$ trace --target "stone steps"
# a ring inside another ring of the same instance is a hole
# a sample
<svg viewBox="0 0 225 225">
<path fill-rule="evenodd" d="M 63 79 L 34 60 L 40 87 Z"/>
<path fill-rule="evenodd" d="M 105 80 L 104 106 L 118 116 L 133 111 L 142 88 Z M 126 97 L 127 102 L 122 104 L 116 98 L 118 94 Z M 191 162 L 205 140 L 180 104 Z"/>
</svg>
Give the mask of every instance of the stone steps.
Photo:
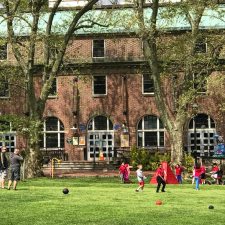
<svg viewBox="0 0 225 225">
<path fill-rule="evenodd" d="M 55 163 L 54 168 L 54 173 L 55 175 L 64 174 L 70 174 L 75 173 L 81 171 L 109 171 L 118 170 L 118 166 L 112 163 L 104 162 L 95 162 L 97 163 L 91 162 L 86 161 L 72 162 L 65 161 L 61 163 Z M 49 175 L 51 170 L 51 165 L 50 163 L 46 165 L 43 165 L 43 171 L 45 175 Z"/>
</svg>

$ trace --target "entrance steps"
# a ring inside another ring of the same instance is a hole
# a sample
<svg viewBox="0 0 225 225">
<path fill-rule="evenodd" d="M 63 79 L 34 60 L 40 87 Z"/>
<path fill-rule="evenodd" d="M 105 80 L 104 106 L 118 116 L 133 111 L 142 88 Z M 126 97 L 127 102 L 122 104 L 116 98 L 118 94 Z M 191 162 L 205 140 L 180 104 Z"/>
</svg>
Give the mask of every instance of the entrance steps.
<svg viewBox="0 0 225 225">
<path fill-rule="evenodd" d="M 118 171 L 118 166 L 116 163 L 110 162 L 100 161 L 93 163 L 95 162 L 85 161 L 77 161 L 73 162 L 67 161 L 63 161 L 63 162 L 54 164 L 54 173 L 56 176 L 60 176 L 60 175 L 77 173 L 84 172 L 82 173 L 96 171 L 101 171 L 105 172 L 110 171 Z M 51 163 L 48 164 L 44 165 L 43 166 L 43 171 L 44 175 L 49 176 L 51 172 Z"/>
</svg>

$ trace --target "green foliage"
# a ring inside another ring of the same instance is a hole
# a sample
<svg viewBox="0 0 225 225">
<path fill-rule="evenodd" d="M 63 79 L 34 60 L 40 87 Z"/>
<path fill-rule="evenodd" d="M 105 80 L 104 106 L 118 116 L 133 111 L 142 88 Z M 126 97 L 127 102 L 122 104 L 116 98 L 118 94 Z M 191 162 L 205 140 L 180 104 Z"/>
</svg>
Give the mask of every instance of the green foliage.
<svg viewBox="0 0 225 225">
<path fill-rule="evenodd" d="M 185 167 L 187 172 L 189 173 L 193 173 L 192 172 L 194 165 L 194 158 L 189 154 L 184 154 L 184 162 L 183 163 Z"/>
<path fill-rule="evenodd" d="M 42 121 L 38 120 L 33 120 L 29 118 L 24 116 L 12 115 L 1 115 L 0 118 L 0 132 L 9 132 L 10 130 L 15 131 L 19 134 L 27 138 L 28 139 L 30 144 L 38 143 L 40 138 L 39 137 L 42 131 L 41 129 L 42 125 Z"/>
<path fill-rule="evenodd" d="M 153 153 L 149 150 L 135 147 L 137 146 L 132 146 L 130 155 L 131 159 L 131 165 L 136 169 L 138 164 L 142 164 L 144 170 L 155 170 L 157 167 L 159 162 L 164 162 L 162 161 L 170 162 L 170 154 L 167 153 L 163 154 L 159 152 Z"/>
</svg>

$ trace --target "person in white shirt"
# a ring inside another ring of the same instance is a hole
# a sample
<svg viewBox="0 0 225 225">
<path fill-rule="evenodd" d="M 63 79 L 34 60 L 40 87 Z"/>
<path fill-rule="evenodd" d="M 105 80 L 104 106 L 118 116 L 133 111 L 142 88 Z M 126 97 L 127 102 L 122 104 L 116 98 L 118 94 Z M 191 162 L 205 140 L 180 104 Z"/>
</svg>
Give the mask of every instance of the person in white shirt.
<svg viewBox="0 0 225 225">
<path fill-rule="evenodd" d="M 141 189 L 143 192 L 144 186 L 144 181 L 146 178 L 143 174 L 142 168 L 144 167 L 140 164 L 139 166 L 138 164 L 138 168 L 136 172 L 137 176 L 138 183 L 139 185 L 137 189 L 134 191 L 139 192 Z"/>
</svg>

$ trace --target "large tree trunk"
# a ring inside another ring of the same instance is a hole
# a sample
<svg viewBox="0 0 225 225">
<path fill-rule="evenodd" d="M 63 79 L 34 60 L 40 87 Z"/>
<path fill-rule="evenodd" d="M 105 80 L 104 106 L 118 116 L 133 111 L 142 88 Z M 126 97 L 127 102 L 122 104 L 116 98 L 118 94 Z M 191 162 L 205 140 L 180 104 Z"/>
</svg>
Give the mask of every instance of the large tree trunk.
<svg viewBox="0 0 225 225">
<path fill-rule="evenodd" d="M 173 132 L 169 132 L 170 136 L 171 150 L 171 162 L 176 163 L 181 163 L 183 158 L 183 129 L 178 129 L 176 130 L 171 131 Z"/>
<path fill-rule="evenodd" d="M 27 151 L 27 155 L 25 161 L 25 177 L 30 178 L 31 178 L 43 175 L 42 174 L 42 166 L 41 161 L 42 159 L 40 150 L 39 145 L 40 144 L 34 143 L 30 145 L 28 150 Z"/>
<path fill-rule="evenodd" d="M 33 103 L 29 105 L 30 117 L 30 125 L 29 130 L 28 143 L 25 162 L 25 174 L 27 178 L 31 178 L 36 177 L 42 175 L 42 155 L 40 149 L 40 141 L 42 129 L 43 125 L 42 120 L 44 108 L 42 102 L 37 103 L 31 100 L 29 101 Z"/>
</svg>

